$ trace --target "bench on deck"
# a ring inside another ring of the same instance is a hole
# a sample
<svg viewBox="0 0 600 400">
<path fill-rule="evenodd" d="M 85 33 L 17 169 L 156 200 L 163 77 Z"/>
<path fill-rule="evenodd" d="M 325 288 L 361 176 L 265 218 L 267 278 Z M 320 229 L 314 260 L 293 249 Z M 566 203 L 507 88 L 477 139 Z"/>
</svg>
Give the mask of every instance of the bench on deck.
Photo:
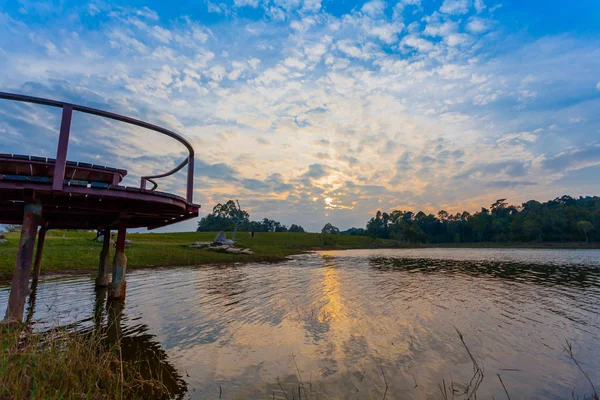
<svg viewBox="0 0 600 400">
<path fill-rule="evenodd" d="M 56 159 L 50 158 L 13 154 L 0 154 L 0 180 L 11 181 L 17 181 L 41 183 L 52 183 L 55 167 Z M 89 186 L 95 188 L 107 188 L 111 185 L 118 185 L 127 173 L 126 170 L 87 163 L 79 162 L 67 161 L 65 171 L 65 184 L 72 186 Z"/>
<path fill-rule="evenodd" d="M 161 197 L 184 201 L 186 200 L 180 196 L 165 192 L 144 189 L 118 185 L 127 174 L 127 170 L 80 162 L 67 161 L 65 171 L 64 185 L 116 191 L 151 194 Z M 0 181 L 11 182 L 52 184 L 56 159 L 14 154 L 0 154 Z"/>
</svg>

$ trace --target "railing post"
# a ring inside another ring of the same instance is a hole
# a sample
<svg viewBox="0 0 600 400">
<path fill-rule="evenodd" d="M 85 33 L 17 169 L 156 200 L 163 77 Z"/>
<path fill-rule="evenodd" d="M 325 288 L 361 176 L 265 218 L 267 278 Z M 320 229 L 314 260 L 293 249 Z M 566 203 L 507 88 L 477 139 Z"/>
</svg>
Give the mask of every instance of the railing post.
<svg viewBox="0 0 600 400">
<path fill-rule="evenodd" d="M 56 191 L 62 191 L 65 173 L 68 146 L 70 131 L 73 107 L 72 105 L 64 105 L 63 109 L 57 153 L 54 173 L 52 189 Z"/>
<path fill-rule="evenodd" d="M 187 202 L 189 203 L 193 203 L 193 194 L 194 172 L 194 157 L 189 155 L 188 160 L 188 164 L 187 185 Z"/>
<path fill-rule="evenodd" d="M 141 178 L 140 189 L 145 190 L 146 188 L 146 182 L 147 182 L 145 178 L 141 177 L 143 178 Z"/>
</svg>

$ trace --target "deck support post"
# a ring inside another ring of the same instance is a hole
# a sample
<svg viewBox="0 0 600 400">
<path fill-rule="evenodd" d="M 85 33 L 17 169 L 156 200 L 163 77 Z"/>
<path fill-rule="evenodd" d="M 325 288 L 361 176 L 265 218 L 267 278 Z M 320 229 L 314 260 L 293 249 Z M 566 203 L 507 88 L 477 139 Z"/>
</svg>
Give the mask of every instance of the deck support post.
<svg viewBox="0 0 600 400">
<path fill-rule="evenodd" d="M 37 245 L 34 264 L 31 288 L 33 290 L 37 287 L 40 275 L 44 244 L 47 231 L 48 227 L 47 223 L 42 223 L 39 232 L 38 231 Z"/>
<path fill-rule="evenodd" d="M 111 243 L 110 229 L 105 229 L 103 237 L 103 246 L 100 255 L 98 274 L 95 280 L 95 284 L 96 288 L 107 287 L 110 281 L 109 276 L 110 254 L 110 241 Z"/>
<path fill-rule="evenodd" d="M 29 285 L 29 280 L 31 271 L 33 254 L 38 226 L 41 220 L 42 207 L 39 202 L 25 203 L 24 210 L 24 215 L 18 250 L 8 302 L 4 323 L 22 322 L 26 299 L 30 292 Z"/>
<path fill-rule="evenodd" d="M 108 298 L 116 300 L 124 301 L 126 292 L 126 282 L 125 278 L 126 276 L 127 258 L 125 253 L 126 226 L 125 221 L 121 221 L 119 225 L 116 245 L 116 249 L 113 261 L 112 277 L 112 281 L 109 285 L 109 289 Z"/>
</svg>

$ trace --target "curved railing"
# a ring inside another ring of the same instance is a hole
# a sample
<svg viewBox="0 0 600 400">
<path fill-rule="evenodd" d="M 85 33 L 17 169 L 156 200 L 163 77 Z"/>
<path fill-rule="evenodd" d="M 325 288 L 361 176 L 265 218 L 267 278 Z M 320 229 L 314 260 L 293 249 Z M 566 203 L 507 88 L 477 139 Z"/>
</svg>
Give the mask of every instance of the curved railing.
<svg viewBox="0 0 600 400">
<path fill-rule="evenodd" d="M 145 176 L 141 177 L 140 189 L 146 189 L 146 182 L 150 182 L 154 185 L 151 190 L 155 190 L 158 185 L 153 179 L 163 178 L 174 174 L 187 165 L 188 166 L 186 199 L 188 203 L 193 203 L 194 155 L 194 150 L 190 143 L 184 138 L 176 133 L 161 127 L 139 120 L 113 113 L 92 108 L 59 101 L 11 93 L 0 92 L 0 99 L 5 99 L 38 104 L 62 108 L 62 115 L 55 167 L 53 179 L 53 190 L 62 190 L 66 165 L 66 161 L 70 132 L 72 115 L 73 111 L 77 111 L 107 118 L 134 125 L 160 133 L 170 137 L 182 143 L 187 149 L 189 154 L 187 158 L 177 166 L 171 170 L 162 174 L 157 175 Z"/>
</svg>

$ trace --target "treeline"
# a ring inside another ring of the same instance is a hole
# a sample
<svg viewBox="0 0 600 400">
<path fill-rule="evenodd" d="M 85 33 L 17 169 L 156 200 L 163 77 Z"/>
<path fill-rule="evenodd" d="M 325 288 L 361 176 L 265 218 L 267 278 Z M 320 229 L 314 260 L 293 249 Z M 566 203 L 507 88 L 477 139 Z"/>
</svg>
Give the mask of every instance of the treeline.
<svg viewBox="0 0 600 400">
<path fill-rule="evenodd" d="M 518 206 L 510 205 L 502 198 L 493 203 L 489 209 L 485 208 L 473 214 L 466 212 L 451 214 L 442 210 L 435 215 L 422 212 L 414 213 L 410 211 L 395 210 L 389 213 L 378 211 L 374 217 L 369 220 L 365 229 L 353 228 L 343 233 L 358 235 L 370 235 L 375 237 L 394 239 L 410 243 L 435 243 L 541 241 L 555 242 L 578 241 L 600 241 L 600 198 L 595 196 L 574 198 L 566 195 L 544 203 L 532 200 Z"/>
<path fill-rule="evenodd" d="M 237 225 L 237 229 L 241 231 L 268 232 L 306 232 L 301 225 L 292 224 L 289 228 L 278 221 L 266 218 L 260 221 L 250 221 L 248 212 L 244 210 L 237 204 L 231 200 L 223 204 L 219 203 L 213 208 L 213 212 L 202 218 L 198 223 L 197 232 L 233 231 Z"/>
</svg>

